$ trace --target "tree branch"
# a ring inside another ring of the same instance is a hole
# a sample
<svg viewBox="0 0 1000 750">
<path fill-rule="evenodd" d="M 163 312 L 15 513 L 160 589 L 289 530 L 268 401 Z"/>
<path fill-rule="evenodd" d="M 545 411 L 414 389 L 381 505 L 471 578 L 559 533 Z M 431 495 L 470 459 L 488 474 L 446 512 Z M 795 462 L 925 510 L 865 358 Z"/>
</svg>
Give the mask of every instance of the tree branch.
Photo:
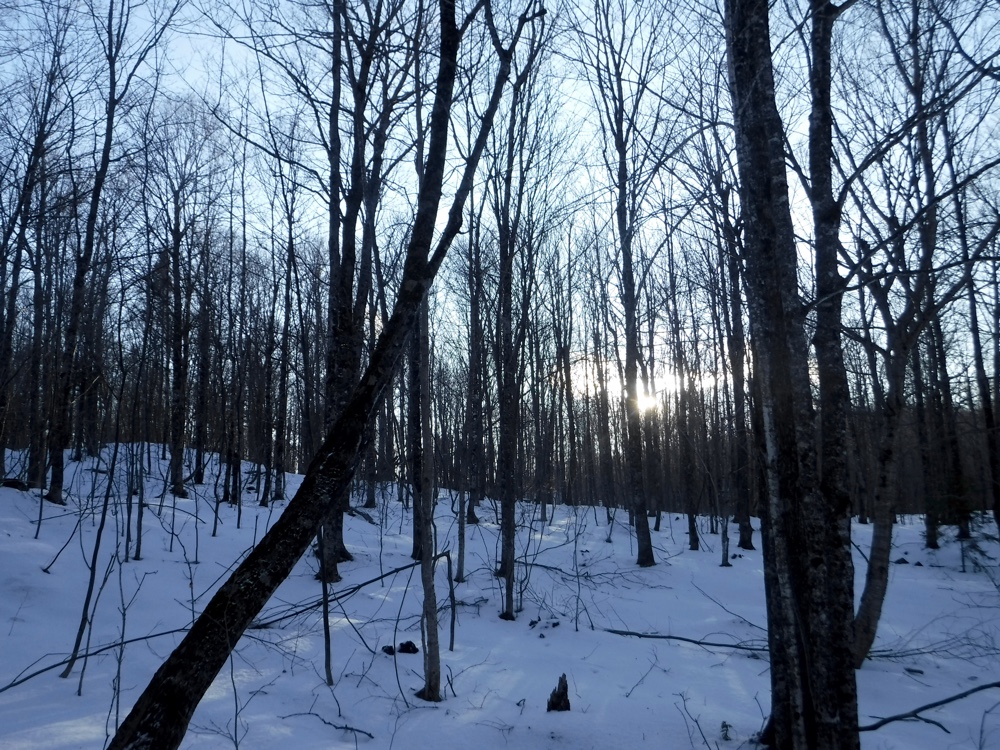
<svg viewBox="0 0 1000 750">
<path fill-rule="evenodd" d="M 654 634 L 606 628 L 603 631 L 618 635 L 635 637 L 643 639 L 653 639 L 677 641 L 691 644 L 707 648 L 721 648 L 746 651 L 756 653 L 768 653 L 768 646 L 754 646 L 743 644 L 724 643 L 700 640 L 674 635 Z"/>
<path fill-rule="evenodd" d="M 923 721 L 937 726 L 947 733 L 951 732 L 938 722 L 918 715 L 925 711 L 959 701 L 976 693 L 995 688 L 1000 688 L 1000 681 L 996 681 L 984 684 L 955 695 L 930 703 L 907 712 L 883 718 L 873 723 L 859 727 L 859 731 L 874 731 L 890 723 L 911 719 Z"/>
</svg>

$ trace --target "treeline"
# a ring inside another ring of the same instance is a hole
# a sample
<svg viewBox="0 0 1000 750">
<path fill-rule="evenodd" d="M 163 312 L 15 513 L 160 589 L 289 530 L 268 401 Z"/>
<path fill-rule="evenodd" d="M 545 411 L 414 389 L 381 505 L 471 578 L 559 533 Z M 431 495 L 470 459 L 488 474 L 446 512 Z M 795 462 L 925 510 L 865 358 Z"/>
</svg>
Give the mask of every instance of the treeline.
<svg viewBox="0 0 1000 750">
<path fill-rule="evenodd" d="M 170 459 L 170 487 L 177 496 L 203 480 L 207 455 L 259 464 L 264 503 L 284 498 L 283 472 L 304 470 L 341 408 L 392 308 L 427 160 L 427 131 L 435 90 L 436 8 L 414 1 L 211 6 L 204 15 L 182 2 L 100 6 L 41 1 L 7 7 L 0 37 L 0 287 L 0 470 L 57 502 L 65 502 L 64 466 L 110 442 L 156 443 Z M 434 456 L 433 484 L 468 493 L 471 518 L 481 498 L 579 504 L 625 509 L 637 526 L 643 565 L 642 526 L 665 511 L 688 514 L 692 547 L 698 544 L 697 514 L 740 521 L 740 545 L 753 544 L 749 521 L 764 491 L 764 419 L 747 321 L 743 244 L 722 18 L 702 4 L 596 1 L 554 9 L 525 27 L 463 214 L 463 228 L 429 298 L 428 324 L 379 413 L 357 477 L 372 499 L 378 482 L 413 483 L 413 445 Z M 833 215 L 834 275 L 849 400 L 847 466 L 854 512 L 867 519 L 881 502 L 896 512 L 926 512 L 929 546 L 944 522 L 966 533 L 972 511 L 1000 507 L 997 422 L 1000 373 L 998 251 L 996 9 L 984 2 L 858 4 L 838 21 L 832 60 L 833 171 L 829 202 L 823 204 L 806 137 L 810 74 L 806 26 L 792 14 L 777 19 L 779 84 L 802 265 L 811 270 L 818 239 L 810 214 Z M 452 124 L 451 191 L 475 147 L 499 63 L 485 23 L 462 46 Z M 825 297 L 812 273 L 802 273 L 803 319 L 811 331 Z M 429 433 L 421 437 L 420 342 L 427 348 Z M 240 471 L 230 471 L 221 491 L 234 502 L 242 496 Z M 492 23 L 510 32 L 518 18 L 493 3 Z"/>
</svg>

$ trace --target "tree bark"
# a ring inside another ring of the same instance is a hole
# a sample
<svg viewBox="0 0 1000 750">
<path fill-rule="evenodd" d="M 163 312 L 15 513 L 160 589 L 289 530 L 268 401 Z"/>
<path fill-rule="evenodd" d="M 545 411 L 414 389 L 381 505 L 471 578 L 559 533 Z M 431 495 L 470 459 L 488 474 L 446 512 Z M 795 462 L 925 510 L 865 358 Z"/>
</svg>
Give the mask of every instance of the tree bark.
<svg viewBox="0 0 1000 750">
<path fill-rule="evenodd" d="M 832 499 L 824 495 L 820 482 L 803 308 L 797 290 L 796 250 L 785 171 L 783 127 L 776 106 L 771 57 L 767 0 L 726 0 L 726 37 L 743 210 L 746 223 L 746 263 L 752 332 L 761 387 L 767 454 L 767 495 L 762 512 L 769 650 L 771 657 L 771 718 L 761 740 L 779 750 L 842 750 L 859 747 L 855 677 L 851 654 L 851 619 L 842 615 L 842 602 L 853 595 L 853 577 L 843 580 L 840 563 L 829 570 L 827 555 L 849 555 L 848 523 L 834 515 Z"/>
<path fill-rule="evenodd" d="M 417 453 L 418 461 L 417 474 L 419 478 L 414 499 L 414 509 L 420 508 L 419 518 L 421 543 L 420 548 L 420 563 L 423 604 L 424 662 L 425 685 L 417 694 L 421 699 L 438 703 L 441 699 L 440 685 L 441 678 L 439 634 L 434 574 L 436 552 L 433 521 L 434 509 L 434 466 L 433 433 L 431 427 L 430 352 L 428 302 L 425 296 L 418 315 L 417 330 L 413 337 L 418 341 L 419 355 L 417 359 L 419 387 L 420 437 L 421 450 Z M 415 523 L 418 516 L 415 512 Z"/>
</svg>

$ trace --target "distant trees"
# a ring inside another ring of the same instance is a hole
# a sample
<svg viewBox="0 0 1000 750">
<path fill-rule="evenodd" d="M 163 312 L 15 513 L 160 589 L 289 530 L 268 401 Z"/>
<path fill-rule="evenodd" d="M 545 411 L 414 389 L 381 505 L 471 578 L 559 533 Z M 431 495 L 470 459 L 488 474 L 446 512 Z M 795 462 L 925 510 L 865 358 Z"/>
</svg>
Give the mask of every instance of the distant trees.
<svg viewBox="0 0 1000 750">
<path fill-rule="evenodd" d="M 0 471 L 7 476 L 6 447 L 11 439 L 13 386 L 19 381 L 14 351 L 23 287 L 33 279 L 33 351 L 29 359 L 29 375 L 24 381 L 31 405 L 32 422 L 39 428 L 33 434 L 42 435 L 44 431 L 38 424 L 42 363 L 42 347 L 44 302 L 41 237 L 47 212 L 47 198 L 60 156 L 59 128 L 68 128 L 65 95 L 69 77 L 67 41 L 70 30 L 68 14 L 45 5 L 39 16 L 35 36 L 11 37 L 4 65 L 8 113 L 2 122 L 0 136 L 5 160 L 0 172 L 0 283 L 5 299 L 0 311 Z M 37 460 L 27 480 L 39 487 L 44 485 L 39 458 L 43 446 L 35 444 L 31 453 Z"/>
<path fill-rule="evenodd" d="M 128 377 L 126 435 L 170 447 L 172 488 L 180 495 L 203 480 L 209 455 L 221 450 L 227 473 L 217 487 L 221 502 L 237 501 L 248 487 L 264 501 L 281 497 L 279 468 L 305 465 L 387 318 L 426 143 L 431 78 L 420 54 L 432 41 L 426 8 L 402 3 L 279 7 L 217 12 L 216 32 L 242 53 L 219 63 L 223 92 L 177 93 L 177 82 L 151 64 L 170 50 L 168 27 L 181 8 L 164 4 L 157 28 L 139 29 L 111 15 L 117 47 L 81 46 L 92 34 L 82 11 L 41 4 L 35 22 L 8 32 L 2 73 L 17 107 L 3 121 L 0 413 L 6 473 L 61 499 L 58 443 L 78 456 L 106 440 L 111 382 Z M 445 485 L 465 485 L 470 520 L 493 498 L 511 539 L 513 500 L 580 502 L 628 508 L 644 563 L 650 561 L 645 519 L 669 509 L 687 513 L 692 545 L 703 531 L 697 516 L 737 517 L 742 546 L 752 547 L 751 507 L 762 498 L 760 377 L 746 342 L 744 219 L 731 153 L 729 95 L 715 14 L 601 1 L 566 27 L 548 25 L 549 48 L 526 39 L 467 213 L 461 298 L 449 290 L 429 323 L 461 358 L 442 358 L 432 374 L 434 457 Z M 787 151 L 812 215 L 806 237 L 818 274 L 803 287 L 821 397 L 822 480 L 845 489 L 838 502 L 878 519 L 902 496 L 919 498 L 912 510 L 927 510 L 929 545 L 940 523 L 966 525 L 981 488 L 992 498 L 997 484 L 996 411 L 991 196 L 995 155 L 983 146 L 980 125 L 996 102 L 989 44 L 962 13 L 985 10 L 971 2 L 947 7 L 921 3 L 855 9 L 836 25 L 811 22 L 834 13 L 826 3 L 802 9 L 800 45 L 831 50 L 811 58 L 785 47 L 790 80 L 808 81 L 814 113 L 849 102 L 857 119 L 811 117 L 812 128 Z M 369 504 L 378 478 L 401 477 L 402 400 L 385 409 L 365 456 Z M 460 96 L 468 116 L 454 131 L 461 143 L 484 105 L 484 90 L 463 82 Z M 332 579 L 344 558 L 337 512 L 331 515 L 325 568 Z M 488 65 L 486 30 L 462 57 L 471 75 Z M 900 493 L 895 458 L 925 456 L 905 480 L 920 491 Z M 111 354 L 113 338 L 136 363 L 125 376 Z M 460 419 L 438 399 L 448 387 L 464 405 Z M 257 482 L 240 476 L 238 460 L 256 463 Z M 505 575 L 515 554 L 507 545 L 496 565 Z M 107 132 L 111 139 L 106 176 L 98 179 Z M 877 79 L 846 60 L 869 60 Z M 101 68 L 83 64 L 91 52 L 103 54 Z M 907 324 L 907 296 L 922 310 Z M 829 72 L 830 90 L 817 85 L 820 68 Z M 873 460 L 862 445 L 884 446 Z"/>
<path fill-rule="evenodd" d="M 990 129 L 998 107 L 994 5 L 978 0 L 767 4 L 730 0 L 731 44 L 762 56 L 769 28 L 789 41 L 775 48 L 773 93 L 730 70 L 723 15 L 700 4 L 590 0 L 551 13 L 498 1 L 454 8 L 459 36 L 441 200 L 467 190 L 461 225 L 421 330 L 366 431 L 356 488 L 368 507 L 412 496 L 414 556 L 435 554 L 429 510 L 458 490 L 465 522 L 498 522 L 504 539 L 489 563 L 503 579 L 502 616 L 516 616 L 529 569 L 514 542 L 518 524 L 546 524 L 564 506 L 600 506 L 609 541 L 622 527 L 635 536 L 637 565 L 654 564 L 656 531 L 683 514 L 691 548 L 704 550 L 732 517 L 743 549 L 754 548 L 752 516 L 762 517 L 775 629 L 775 736 L 826 737 L 818 723 L 792 727 L 798 687 L 818 696 L 839 679 L 838 709 L 850 713 L 851 687 L 840 656 L 863 662 L 877 634 L 896 514 L 924 513 L 928 547 L 974 532 L 977 511 L 1000 513 L 1000 300 L 996 171 L 1000 155 Z M 4 479 L 71 504 L 74 461 L 113 439 L 119 417 L 126 477 L 127 555 L 140 555 L 151 455 L 170 456 L 167 484 L 176 499 L 197 490 L 217 503 L 282 502 L 285 470 L 304 470 L 342 417 L 378 357 L 396 305 L 429 279 L 414 253 L 446 236 L 447 213 L 429 218 L 435 136 L 440 7 L 419 1 L 216 4 L 196 24 L 205 59 L 184 55 L 192 75 L 177 75 L 184 3 L 85 5 L 29 1 L 4 7 L 17 21 L 0 28 L 0 86 L 8 98 L 0 120 L 0 462 Z M 841 582 L 850 580 L 849 515 L 875 523 L 865 589 L 856 617 Z M 351 496 L 340 491 L 325 517 L 322 571 L 330 583 L 347 571 L 342 519 Z M 817 675 L 807 679 L 799 663 L 823 642 Z M 792 518 L 781 513 L 789 497 L 802 500 Z M 494 110 L 497 126 L 483 137 L 480 125 Z M 526 14 L 516 51 L 506 47 Z"/>
<path fill-rule="evenodd" d="M 649 220 L 652 196 L 663 173 L 674 130 L 671 113 L 664 100 L 662 87 L 673 55 L 666 8 L 654 2 L 626 4 L 612 0 L 597 0 L 587 14 L 591 21 L 579 20 L 578 63 L 593 100 L 597 134 L 595 146 L 600 149 L 604 174 L 601 182 L 610 188 L 611 214 L 608 218 L 614 240 L 614 264 L 617 269 L 618 292 L 623 318 L 623 380 L 625 420 L 624 445 L 626 502 L 637 534 L 637 564 L 647 566 L 655 564 L 648 522 L 643 463 L 644 443 L 642 432 L 644 388 L 640 388 L 640 330 L 639 305 L 648 274 L 641 253 L 644 238 L 643 225 Z"/>
<path fill-rule="evenodd" d="M 134 91 L 141 86 L 141 76 L 147 73 L 147 60 L 165 35 L 180 7 L 179 3 L 153 9 L 151 23 L 144 20 L 141 30 L 133 18 L 136 7 L 109 5 L 106 15 L 95 8 L 89 20 L 94 26 L 96 37 L 93 41 L 99 51 L 98 111 L 104 109 L 94 133 L 93 173 L 87 175 L 82 199 L 83 229 L 77 236 L 62 349 L 56 374 L 51 413 L 49 458 L 51 465 L 51 477 L 46 499 L 63 505 L 64 451 L 71 441 L 79 339 L 86 301 L 88 279 L 98 246 L 103 193 L 110 172 L 116 135 L 119 131 L 118 116 Z"/>
<path fill-rule="evenodd" d="M 872 400 L 878 417 L 876 477 L 866 499 L 875 523 L 872 550 L 854 631 L 856 664 L 863 662 L 873 642 L 887 584 L 893 522 L 901 491 L 898 476 L 903 440 L 916 442 L 914 475 L 920 477 L 928 547 L 937 547 L 938 524 L 945 520 L 958 526 L 958 535 L 967 535 L 970 501 L 969 472 L 960 455 L 959 410 L 949 367 L 945 332 L 950 314 L 983 270 L 976 265 L 993 243 L 1000 224 L 981 214 L 970 236 L 961 196 L 996 164 L 997 151 L 985 148 L 955 170 L 948 165 L 958 141 L 976 137 L 976 111 L 996 94 L 972 61 L 962 58 L 947 31 L 954 8 L 947 10 L 917 1 L 901 5 L 878 3 L 869 10 L 858 8 L 858 22 L 878 26 L 878 58 L 886 68 L 881 82 L 845 81 L 843 93 L 863 116 L 840 139 L 851 166 L 842 201 L 859 217 L 851 268 L 857 282 L 856 313 L 861 320 L 855 338 L 869 363 Z M 978 322 L 969 333 L 968 344 L 974 351 L 981 329 Z M 988 428 L 978 433 L 987 452 L 993 431 Z M 892 117 L 884 117 L 885 101 L 893 102 Z M 970 401 L 967 411 L 982 412 Z M 989 473 L 981 479 L 988 492 Z"/>
<path fill-rule="evenodd" d="M 496 29 L 492 6 L 486 9 L 492 43 L 500 63 L 479 133 L 464 169 L 458 192 L 448 214 L 448 223 L 437 240 L 434 231 L 443 187 L 459 47 L 465 22 L 459 27 L 451 0 L 442 0 L 438 8 L 440 25 L 439 60 L 426 155 L 411 235 L 408 243 L 404 271 L 394 307 L 359 384 L 354 389 L 286 511 L 213 598 L 173 654 L 159 670 L 112 740 L 111 748 L 179 746 L 193 711 L 248 625 L 306 549 L 332 506 L 348 493 L 367 431 L 398 365 L 431 282 L 461 226 L 463 209 L 510 71 L 512 58 L 524 28 L 545 14 L 543 10 L 530 7 L 514 22 L 510 41 L 502 39 Z M 429 673 L 423 696 L 429 700 L 437 699 L 434 675 Z M 424 625 L 436 629 L 436 605 Z M 425 567 L 429 554 L 423 553 Z"/>
<path fill-rule="evenodd" d="M 205 288 L 212 276 L 208 252 L 218 231 L 216 224 L 220 211 L 222 174 L 216 124 L 192 102 L 164 102 L 170 112 L 156 113 L 144 128 L 143 171 L 140 175 L 151 206 L 147 216 L 149 224 L 145 229 L 159 250 L 155 259 L 150 282 L 154 302 L 162 307 L 163 339 L 169 352 L 170 392 L 169 410 L 170 492 L 179 497 L 187 497 L 185 454 L 188 434 L 190 381 L 189 376 L 193 361 L 192 346 L 196 320 L 193 302 L 198 291 L 202 319 L 199 352 L 202 370 L 199 394 L 205 391 L 207 327 L 211 302 Z"/>
</svg>

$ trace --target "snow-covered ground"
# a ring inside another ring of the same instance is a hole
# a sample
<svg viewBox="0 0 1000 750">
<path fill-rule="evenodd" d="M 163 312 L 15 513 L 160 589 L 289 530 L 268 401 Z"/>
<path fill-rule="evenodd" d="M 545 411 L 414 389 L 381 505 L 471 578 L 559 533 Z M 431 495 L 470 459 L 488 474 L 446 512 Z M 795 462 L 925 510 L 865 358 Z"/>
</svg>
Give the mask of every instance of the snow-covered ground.
<svg viewBox="0 0 1000 750">
<path fill-rule="evenodd" d="M 447 650 L 451 615 L 445 562 L 437 576 L 446 700 L 430 705 L 413 696 L 422 685 L 422 655 L 385 654 L 382 647 L 410 640 L 421 646 L 419 575 L 409 559 L 411 518 L 390 490 L 376 511 L 347 518 L 346 538 L 356 561 L 342 565 L 331 614 L 334 687 L 324 681 L 323 635 L 315 557 L 306 556 L 259 617 L 264 626 L 248 632 L 196 712 L 184 743 L 188 748 L 399 748 L 492 750 L 496 748 L 749 748 L 769 708 L 761 553 L 737 551 L 730 568 L 720 567 L 720 539 L 703 526 L 703 550 L 687 552 L 686 522 L 669 515 L 655 537 L 658 565 L 638 570 L 625 513 L 619 513 L 609 533 L 602 509 L 558 507 L 545 525 L 523 505 L 519 553 L 524 561 L 523 609 L 514 623 L 499 619 L 501 590 L 493 572 L 498 550 L 496 517 L 489 503 L 479 510 L 483 523 L 467 528 L 466 582 L 456 585 L 454 651 Z M 215 482 L 197 487 L 186 501 L 161 496 L 163 467 L 156 462 L 147 482 L 142 561 L 123 562 L 123 499 L 114 496 L 103 538 L 85 653 L 67 680 L 59 677 L 79 627 L 108 475 L 89 463 L 70 465 L 75 488 L 67 509 L 45 504 L 40 528 L 37 495 L 0 489 L 0 749 L 101 748 L 206 599 L 285 507 L 259 508 L 254 492 L 245 493 L 239 529 L 236 508 L 222 505 L 217 536 L 212 536 Z M 896 529 L 895 563 L 877 645 L 881 657 L 868 661 L 858 676 L 862 725 L 965 691 L 1000 676 L 1000 598 L 996 562 L 966 548 L 946 528 L 941 551 L 923 550 L 920 519 L 907 517 Z M 1000 691 L 988 690 L 923 714 L 926 721 L 896 722 L 862 735 L 864 749 L 1000 748 Z M 457 555 L 457 523 L 445 492 L 436 508 L 438 547 Z M 546 700 L 563 672 L 568 677 L 571 712 L 546 713 Z M 860 582 L 871 530 L 855 526 Z M 611 630 L 685 638 L 717 645 L 615 634 Z M 997 542 L 983 539 L 980 549 L 996 558 Z M 383 580 L 354 588 L 387 572 Z"/>
</svg>

